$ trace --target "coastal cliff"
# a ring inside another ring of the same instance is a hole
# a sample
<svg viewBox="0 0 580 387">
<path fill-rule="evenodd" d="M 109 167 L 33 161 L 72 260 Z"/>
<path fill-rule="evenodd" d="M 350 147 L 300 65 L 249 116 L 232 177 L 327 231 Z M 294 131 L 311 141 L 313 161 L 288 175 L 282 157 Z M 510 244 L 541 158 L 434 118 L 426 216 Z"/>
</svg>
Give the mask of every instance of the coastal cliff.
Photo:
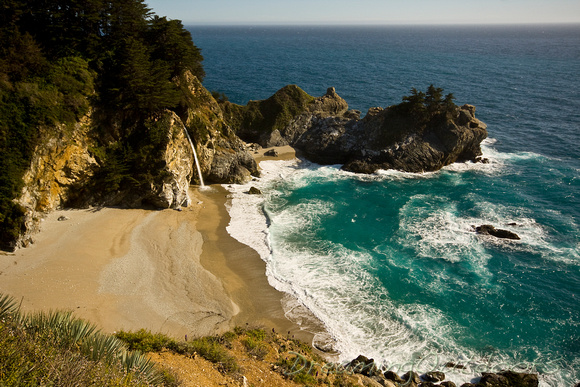
<svg viewBox="0 0 580 387">
<path fill-rule="evenodd" d="M 434 171 L 455 162 L 477 161 L 481 155 L 480 142 L 487 137 L 486 125 L 475 117 L 475 107 L 471 105 L 455 106 L 452 95 L 442 99 L 442 89 L 435 88 L 431 85 L 426 94 L 417 92 L 411 97 L 404 97 L 403 103 L 385 108 L 371 108 L 362 120 L 359 111 L 349 110 L 346 101 L 339 96 L 333 88 L 329 88 L 325 96 L 313 98 L 295 86 L 287 86 L 267 100 L 250 102 L 245 107 L 228 103 L 222 104 L 226 118 L 242 139 L 258 143 L 264 147 L 289 144 L 301 151 L 305 158 L 320 164 L 343 164 L 343 169 L 359 173 L 372 173 L 379 169 L 393 169 L 411 172 Z"/>
<path fill-rule="evenodd" d="M 194 75 L 189 72 L 176 81 L 186 99 L 178 112 L 166 109 L 144 122 L 109 121 L 108 125 L 122 132 L 132 133 L 115 141 L 110 130 L 104 134 L 101 123 L 92 110 L 72 125 L 58 124 L 41 131 L 42 140 L 36 145 L 30 162 L 24 173 L 21 194 L 14 200 L 24 211 L 23 231 L 8 248 L 24 247 L 33 242 L 33 236 L 38 230 L 41 219 L 48 213 L 59 208 L 85 208 L 91 206 L 117 206 L 133 208 L 149 205 L 159 208 L 174 208 L 190 205 L 188 190 L 191 182 L 199 182 L 191 145 L 195 146 L 204 180 L 210 183 L 243 183 L 258 174 L 257 165 L 243 143 L 224 122 L 220 108 L 215 100 Z M 138 148 L 140 153 L 122 162 L 117 151 L 120 147 L 125 153 Z M 189 143 L 185 130 L 189 132 L 195 144 Z"/>
</svg>

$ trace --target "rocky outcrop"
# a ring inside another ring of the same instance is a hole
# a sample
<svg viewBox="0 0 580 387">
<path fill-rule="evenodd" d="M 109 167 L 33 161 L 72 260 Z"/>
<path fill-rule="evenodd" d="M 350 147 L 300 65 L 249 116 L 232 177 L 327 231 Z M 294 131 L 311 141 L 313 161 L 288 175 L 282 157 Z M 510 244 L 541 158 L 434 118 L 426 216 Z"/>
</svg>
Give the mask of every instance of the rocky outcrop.
<svg viewBox="0 0 580 387">
<path fill-rule="evenodd" d="M 387 370 L 383 373 L 373 360 L 359 354 L 357 358 L 344 365 L 344 370 L 350 373 L 363 375 L 375 381 L 384 386 L 389 385 L 416 387 L 441 386 L 450 387 L 456 387 L 455 383 L 449 381 L 445 381 L 446 377 L 445 373 L 440 371 L 431 371 L 421 375 L 414 371 L 409 371 L 401 376 L 391 370 Z M 477 383 L 464 383 L 461 387 L 537 387 L 539 379 L 538 374 L 526 373 L 519 373 L 508 370 L 495 373 L 482 373 L 481 377 Z M 456 365 L 447 365 L 444 367 L 457 368 Z"/>
<path fill-rule="evenodd" d="M 537 387 L 539 384 L 538 376 L 535 374 L 518 373 L 511 371 L 504 371 L 496 374 L 492 373 L 484 373 L 480 381 L 474 386 L 481 387 Z"/>
<path fill-rule="evenodd" d="M 497 229 L 491 225 L 482 225 L 475 228 L 475 232 L 479 234 L 486 235 L 490 235 L 501 239 L 520 240 L 520 237 L 515 233 L 508 230 L 501 229 Z"/>
<path fill-rule="evenodd" d="M 348 105 L 331 87 L 323 97 L 313 98 L 295 87 L 287 86 L 268 100 L 252 102 L 245 107 L 230 104 L 223 106 L 226 118 L 244 140 L 258 143 L 264 147 L 289 144 L 300 150 L 307 159 L 320 164 L 343 164 L 343 169 L 361 173 L 372 173 L 379 169 L 394 169 L 411 172 L 435 171 L 454 162 L 475 161 L 481 156 L 480 142 L 487 137 L 486 125 L 475 117 L 475 107 L 469 105 L 433 112 L 426 116 L 419 116 L 402 108 L 403 104 L 385 108 L 371 108 L 362 120 L 359 111 L 348 110 Z M 264 120 L 275 125 L 264 126 Z"/>
<path fill-rule="evenodd" d="M 335 92 L 334 88 L 330 88 L 324 96 L 316 98 L 311 96 L 295 85 L 288 85 L 278 91 L 270 98 L 260 101 L 250 101 L 245 107 L 227 102 L 221 105 L 227 122 L 235 131 L 238 136 L 247 142 L 260 144 L 264 148 L 276 146 L 292 145 L 311 127 L 314 118 L 322 118 L 332 116 L 341 116 L 347 114 L 348 104 Z"/>
<path fill-rule="evenodd" d="M 32 242 L 32 237 L 38 230 L 39 223 L 45 214 L 60 207 L 68 200 L 72 190 L 79 186 L 88 182 L 93 175 L 98 165 L 95 159 L 89 150 L 90 142 L 87 137 L 91 124 L 91 114 L 88 114 L 71 127 L 61 125 L 55 130 L 41 129 L 41 135 L 46 139 L 35 148 L 33 157 L 28 168 L 23 177 L 24 186 L 19 197 L 15 201 L 22 206 L 25 211 L 24 219 L 25 225 L 25 232 L 14 243 L 13 248 L 24 247 Z M 59 133 L 54 135 L 48 133 Z"/>
<path fill-rule="evenodd" d="M 401 114 L 393 107 L 385 109 L 379 108 L 372 108 L 362 120 L 341 116 L 314 119 L 312 127 L 294 144 L 306 157 L 315 162 L 325 164 L 344 164 L 343 169 L 360 173 L 372 173 L 379 169 L 393 169 L 410 172 L 434 171 L 455 162 L 476 161 L 481 154 L 480 142 L 487 137 L 486 125 L 473 116 L 475 109 L 471 104 L 460 107 L 455 115 L 450 117 L 442 114 L 425 123 L 417 122 L 414 116 Z"/>
<path fill-rule="evenodd" d="M 151 180 L 148 185 L 149 191 L 142 193 L 142 200 L 160 208 L 176 208 L 190 205 L 190 199 L 188 193 L 190 183 L 195 168 L 194 163 L 194 157 L 183 124 L 179 118 L 174 112 L 166 111 L 161 120 L 163 120 L 163 126 L 167 126 L 167 144 L 161 155 L 161 159 L 158 165 L 163 165 L 157 171 L 159 176 Z"/>
<path fill-rule="evenodd" d="M 247 149 L 246 145 L 236 134 L 225 120 L 223 113 L 214 97 L 204 88 L 197 78 L 187 72 L 183 78 L 176 81 L 186 96 L 185 104 L 180 116 L 191 135 L 195 143 L 204 180 L 209 183 L 244 183 L 250 180 L 252 176 L 258 176 L 259 172 L 255 161 Z"/>
</svg>

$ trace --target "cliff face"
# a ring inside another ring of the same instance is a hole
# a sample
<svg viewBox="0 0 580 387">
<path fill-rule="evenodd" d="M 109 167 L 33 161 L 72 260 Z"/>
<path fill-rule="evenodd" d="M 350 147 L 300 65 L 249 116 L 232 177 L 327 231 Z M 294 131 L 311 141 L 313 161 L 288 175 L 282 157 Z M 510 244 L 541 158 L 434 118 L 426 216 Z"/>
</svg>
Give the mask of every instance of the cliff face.
<svg viewBox="0 0 580 387">
<path fill-rule="evenodd" d="M 42 138 L 23 177 L 24 186 L 17 201 L 25 210 L 25 232 L 13 244 L 13 248 L 24 247 L 32 242 L 41 220 L 46 213 L 62 207 L 114 206 L 135 207 L 150 205 L 161 208 L 175 208 L 189 205 L 188 191 L 191 181 L 199 182 L 191 145 L 195 146 L 205 183 L 242 183 L 248 181 L 252 175 L 258 175 L 257 165 L 241 141 L 224 121 L 221 110 L 212 96 L 192 74 L 186 73 L 185 77 L 176 81 L 183 90 L 186 100 L 177 112 L 166 110 L 141 125 L 140 131 L 156 138 L 155 146 L 137 143 L 144 156 L 143 162 L 149 167 L 137 177 L 129 176 L 133 183 L 111 187 L 113 178 L 104 173 L 113 169 L 115 158 L 103 155 L 103 141 L 121 148 L 125 147 L 109 134 L 103 135 L 102 123 L 89 113 L 73 125 L 60 125 L 42 130 L 40 134 Z M 110 122 L 115 133 L 122 132 L 125 121 Z M 190 144 L 185 131 L 187 127 L 194 144 Z"/>
<path fill-rule="evenodd" d="M 307 159 L 322 164 L 343 164 L 343 169 L 361 173 L 372 173 L 379 169 L 394 169 L 411 172 L 434 171 L 455 162 L 476 161 L 481 154 L 480 142 L 487 137 L 486 125 L 475 117 L 475 107 L 470 105 L 450 108 L 420 116 L 404 110 L 400 105 L 385 108 L 371 108 L 364 118 L 360 119 L 360 112 L 348 109 L 347 103 L 331 87 L 323 97 L 313 98 L 286 87 L 267 100 L 252 102 L 245 107 L 224 103 L 226 118 L 244 140 L 258 142 L 261 146 L 284 145 L 289 144 L 300 150 Z M 266 130 L 255 117 L 267 117 L 269 122 L 278 122 L 275 130 Z M 278 106 L 272 102 L 286 101 L 294 109 L 288 110 Z"/>
<path fill-rule="evenodd" d="M 213 97 L 202 85 L 197 78 L 189 73 L 186 73 L 185 77 L 177 82 L 186 96 L 185 104 L 186 108 L 180 115 L 196 144 L 196 149 L 205 181 L 211 183 L 244 183 L 250 180 L 252 175 L 257 177 L 259 174 L 256 162 L 246 148 L 245 144 L 225 121 L 223 113 L 218 103 Z"/>
<path fill-rule="evenodd" d="M 15 247 L 27 246 L 32 240 L 32 235 L 37 231 L 40 219 L 47 213 L 59 207 L 69 199 L 69 192 L 77 185 L 86 183 L 93 175 L 98 164 L 89 151 L 89 143 L 87 134 L 90 129 L 91 116 L 87 115 L 71 129 L 64 126 L 57 129 L 60 136 L 45 135 L 47 139 L 35 148 L 33 158 L 28 169 L 23 177 L 24 185 L 21 196 L 16 200 L 25 210 L 25 219 L 26 233 L 15 243 Z"/>
</svg>

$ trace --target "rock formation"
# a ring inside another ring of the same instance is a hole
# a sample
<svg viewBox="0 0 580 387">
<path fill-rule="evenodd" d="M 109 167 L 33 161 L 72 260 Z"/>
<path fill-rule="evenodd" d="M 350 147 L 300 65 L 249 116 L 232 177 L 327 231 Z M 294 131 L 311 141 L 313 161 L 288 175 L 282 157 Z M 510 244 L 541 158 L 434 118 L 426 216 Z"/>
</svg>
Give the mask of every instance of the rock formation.
<svg viewBox="0 0 580 387">
<path fill-rule="evenodd" d="M 212 96 L 191 73 L 186 73 L 183 78 L 174 80 L 182 90 L 186 100 L 178 113 L 167 109 L 141 125 L 139 130 L 145 133 L 155 131 L 160 137 L 157 145 L 139 144 L 145 155 L 147 170 L 137 176 L 130 176 L 133 182 L 113 189 L 104 174 L 111 167 L 107 157 L 102 154 L 108 145 L 119 141 L 120 133 L 135 130 L 136 125 L 122 120 L 113 120 L 107 123 L 112 129 L 104 133 L 92 110 L 70 128 L 64 125 L 46 129 L 41 135 L 43 139 L 36 148 L 30 164 L 23 177 L 24 186 L 17 202 L 24 210 L 25 232 L 12 244 L 11 248 L 23 247 L 31 243 L 40 221 L 46 213 L 62 207 L 114 206 L 139 207 L 147 204 L 160 208 L 176 208 L 189 205 L 188 191 L 191 181 L 199 181 L 195 167 L 191 148 L 184 130 L 188 129 L 199 155 L 202 173 L 208 183 L 244 183 L 259 173 L 255 162 L 245 145 L 224 121 L 221 109 Z"/>
<path fill-rule="evenodd" d="M 420 116 L 404 109 L 404 104 L 384 108 L 371 108 L 362 120 L 358 111 L 348 109 L 347 103 L 331 87 L 323 97 L 313 98 L 295 86 L 287 86 L 267 100 L 250 102 L 246 107 L 230 104 L 223 105 L 226 119 L 244 140 L 258 142 L 261 146 L 284 145 L 289 144 L 300 150 L 307 159 L 322 164 L 343 164 L 343 169 L 363 173 L 372 173 L 379 169 L 394 169 L 411 172 L 434 171 L 455 162 L 476 161 L 481 154 L 480 142 L 487 137 L 486 125 L 474 117 L 475 107 L 470 105 L 456 106 L 444 111 L 436 111 L 427 116 Z"/>
<path fill-rule="evenodd" d="M 250 180 L 252 176 L 259 176 L 257 165 L 243 142 L 226 122 L 220 107 L 210 92 L 205 89 L 196 77 L 186 72 L 184 79 L 176 81 L 186 96 L 186 107 L 180 117 L 190 132 L 198 146 L 197 150 L 200 161 L 202 173 L 207 183 L 244 183 Z"/>
<path fill-rule="evenodd" d="M 501 239 L 520 240 L 520 237 L 515 233 L 508 230 L 501 229 L 497 229 L 491 225 L 482 225 L 475 228 L 475 232 L 479 234 L 486 235 L 490 235 Z"/>
</svg>

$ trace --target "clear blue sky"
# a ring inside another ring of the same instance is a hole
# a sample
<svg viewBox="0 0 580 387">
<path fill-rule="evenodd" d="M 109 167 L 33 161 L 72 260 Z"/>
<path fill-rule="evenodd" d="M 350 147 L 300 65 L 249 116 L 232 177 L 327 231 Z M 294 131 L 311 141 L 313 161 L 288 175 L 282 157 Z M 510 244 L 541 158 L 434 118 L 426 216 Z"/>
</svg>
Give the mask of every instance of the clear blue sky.
<svg viewBox="0 0 580 387">
<path fill-rule="evenodd" d="M 166 0 L 165 0 L 144 0 L 157 15 L 181 20 L 186 24 L 444 24 L 533 23 L 580 23 L 580 0 Z"/>
</svg>

